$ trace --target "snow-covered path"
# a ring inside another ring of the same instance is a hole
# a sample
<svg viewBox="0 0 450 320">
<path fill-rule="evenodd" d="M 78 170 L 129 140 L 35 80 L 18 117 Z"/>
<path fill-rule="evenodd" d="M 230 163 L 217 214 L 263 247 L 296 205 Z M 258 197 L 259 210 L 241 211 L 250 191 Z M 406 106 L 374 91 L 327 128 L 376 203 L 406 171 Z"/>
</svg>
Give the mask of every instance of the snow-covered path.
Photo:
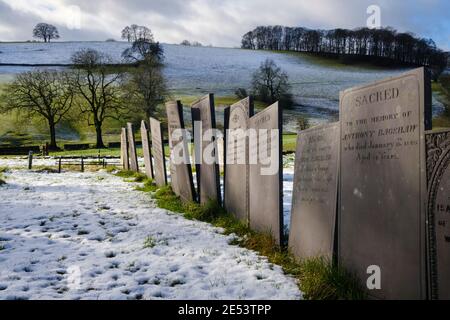
<svg viewBox="0 0 450 320">
<path fill-rule="evenodd" d="M 221 230 L 204 223 L 187 220 L 180 216 L 156 207 L 148 195 L 134 191 L 134 185 L 104 172 L 48 174 L 16 170 L 6 174 L 8 184 L 0 188 L 0 299 L 300 299 L 301 295 L 294 280 L 284 275 L 280 267 L 272 265 L 255 253 L 229 244 L 233 237 L 221 235 Z"/>
</svg>

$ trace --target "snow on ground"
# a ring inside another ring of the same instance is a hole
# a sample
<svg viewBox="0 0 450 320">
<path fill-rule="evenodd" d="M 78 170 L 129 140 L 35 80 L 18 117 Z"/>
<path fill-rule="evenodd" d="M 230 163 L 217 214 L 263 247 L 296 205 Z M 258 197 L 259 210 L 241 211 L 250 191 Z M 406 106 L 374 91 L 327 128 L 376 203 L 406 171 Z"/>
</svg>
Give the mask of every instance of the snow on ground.
<svg viewBox="0 0 450 320">
<path fill-rule="evenodd" d="M 48 174 L 17 170 L 6 174 L 7 185 L 0 188 L 0 299 L 300 299 L 301 295 L 294 279 L 284 275 L 280 267 L 268 263 L 267 259 L 259 256 L 254 252 L 228 244 L 234 237 L 221 234 L 221 230 L 205 223 L 187 220 L 176 214 L 157 208 L 147 194 L 134 191 L 134 185 L 104 172 Z"/>
<path fill-rule="evenodd" d="M 285 233 L 288 234 L 290 225 L 290 218 L 292 203 L 292 197 L 294 173 L 294 169 L 293 168 L 295 160 L 295 154 L 283 155 L 283 205 L 284 227 Z M 28 161 L 26 157 L 18 158 L 0 158 L 0 167 L 19 168 L 26 168 L 28 164 Z M 40 157 L 33 160 L 34 166 L 55 166 L 57 160 L 53 158 L 49 157 L 44 158 Z M 139 163 L 143 168 L 144 162 L 143 158 L 139 158 Z M 223 193 L 223 177 L 221 177 L 221 189 Z M 168 170 L 167 174 L 170 182 L 170 171 Z M 196 186 L 195 172 L 194 174 L 194 183 Z M 167 169 L 169 166 L 167 163 Z"/>
<path fill-rule="evenodd" d="M 16 168 L 18 169 L 20 168 L 24 169 L 28 167 L 28 158 L 26 157 L 4 157 L 0 158 L 0 167 Z M 56 166 L 57 164 L 57 160 L 56 158 L 48 157 L 34 157 L 33 160 L 33 166 Z"/>
<path fill-rule="evenodd" d="M 5 167 L 19 169 L 24 169 L 28 167 L 28 157 L 0 157 L 0 167 Z M 38 167 L 53 167 L 58 166 L 58 158 L 53 157 L 49 157 L 35 156 L 32 162 L 33 168 Z M 106 164 L 117 164 L 120 159 L 105 159 Z M 144 166 L 144 158 L 138 158 L 138 162 L 140 166 Z M 85 159 L 86 162 L 91 161 L 95 161 L 95 158 L 91 158 L 89 159 Z M 77 159 L 79 160 L 74 161 L 81 165 L 81 160 Z M 64 161 L 63 163 L 63 169 L 64 167 Z"/>
<path fill-rule="evenodd" d="M 292 204 L 293 182 L 294 178 L 294 168 L 284 168 L 283 171 L 283 210 L 284 228 L 287 235 L 290 228 L 290 224 Z"/>
</svg>

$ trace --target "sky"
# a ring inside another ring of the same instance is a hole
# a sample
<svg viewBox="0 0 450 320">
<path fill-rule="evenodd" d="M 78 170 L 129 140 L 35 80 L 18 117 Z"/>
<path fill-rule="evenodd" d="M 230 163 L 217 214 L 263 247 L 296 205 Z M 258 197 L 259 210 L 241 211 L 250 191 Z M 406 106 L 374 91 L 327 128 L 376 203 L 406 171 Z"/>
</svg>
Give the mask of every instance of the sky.
<svg viewBox="0 0 450 320">
<path fill-rule="evenodd" d="M 209 45 L 228 47 L 240 47 L 240 41 L 243 34 L 259 25 L 282 25 L 324 29 L 343 28 L 355 28 L 365 26 L 370 15 L 366 12 L 369 6 L 374 5 L 380 7 L 380 27 L 390 26 L 402 31 L 409 31 L 421 37 L 434 39 L 438 46 L 445 50 L 450 50 L 450 0 L 274 0 L 78 0 L 0 0 L 0 41 L 23 41 L 32 39 L 32 29 L 39 22 L 51 23 L 58 27 L 62 41 L 78 41 L 105 40 L 109 38 L 120 39 L 121 30 L 127 25 L 135 24 L 148 26 L 153 32 L 156 40 L 165 43 L 178 43 L 185 39 Z"/>
</svg>

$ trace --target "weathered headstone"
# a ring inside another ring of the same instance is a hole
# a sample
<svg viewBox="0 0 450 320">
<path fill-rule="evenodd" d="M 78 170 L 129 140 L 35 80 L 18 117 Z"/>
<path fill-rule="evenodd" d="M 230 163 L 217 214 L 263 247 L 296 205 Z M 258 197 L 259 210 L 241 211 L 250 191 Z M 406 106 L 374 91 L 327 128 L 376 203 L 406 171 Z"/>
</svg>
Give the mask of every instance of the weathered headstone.
<svg viewBox="0 0 450 320">
<path fill-rule="evenodd" d="M 166 164 L 164 150 L 164 146 L 161 122 L 153 118 L 150 118 L 150 124 L 152 144 L 152 152 L 154 159 L 155 183 L 159 186 L 165 186 L 167 183 L 167 179 Z"/>
<path fill-rule="evenodd" d="M 254 134 L 249 134 L 250 157 L 249 180 L 249 213 L 250 227 L 255 230 L 263 232 L 270 232 L 273 236 L 277 244 L 281 244 L 283 240 L 283 212 L 282 191 L 283 187 L 282 174 L 282 118 L 281 109 L 278 103 L 276 103 L 253 116 L 249 121 L 249 127 Z"/>
<path fill-rule="evenodd" d="M 133 127 L 132 123 L 127 123 L 128 144 L 129 152 L 130 170 L 135 172 L 139 172 L 138 159 L 137 160 L 136 144 L 135 140 Z"/>
<path fill-rule="evenodd" d="M 180 132 L 180 130 L 184 130 L 184 125 L 183 112 L 181 103 L 179 101 L 175 102 L 170 102 L 166 103 L 166 110 L 168 121 L 169 143 L 171 152 L 170 159 L 170 167 L 172 187 L 174 192 L 185 202 L 195 201 L 195 196 L 190 159 L 189 154 L 187 139 L 185 132 Z"/>
<path fill-rule="evenodd" d="M 194 127 L 194 135 L 195 157 L 197 173 L 197 185 L 200 203 L 205 204 L 210 200 L 215 200 L 221 203 L 218 151 L 215 133 L 209 134 L 206 133 L 216 129 L 214 98 L 212 94 L 204 97 L 192 105 L 192 117 L 193 123 L 200 123 L 200 125 Z"/>
<path fill-rule="evenodd" d="M 240 220 L 248 223 L 249 219 L 249 150 L 247 132 L 249 123 L 249 119 L 254 113 L 253 102 L 249 97 L 233 105 L 225 110 L 225 155 L 224 178 L 224 206 L 226 210 Z"/>
<path fill-rule="evenodd" d="M 126 128 L 122 128 L 121 131 L 121 161 L 123 169 L 124 170 L 128 171 L 130 167 L 129 166 L 128 141 L 127 130 Z"/>
<path fill-rule="evenodd" d="M 426 138 L 427 166 L 428 196 L 428 208 L 429 248 L 430 292 L 430 298 L 435 299 L 450 300 L 450 130 L 441 130 L 427 133 Z"/>
<path fill-rule="evenodd" d="M 152 154 L 150 145 L 149 140 L 149 133 L 148 135 L 149 130 L 144 120 L 143 122 L 142 120 L 140 129 L 141 131 L 142 147 L 144 159 L 145 167 L 145 172 L 148 178 L 154 179 L 154 173 L 152 161 Z"/>
<path fill-rule="evenodd" d="M 339 122 L 334 124 L 324 125 L 300 132 L 298 136 L 295 165 L 295 173 L 293 185 L 293 197 L 289 241 L 289 247 L 297 258 L 304 259 L 322 256 L 332 259 L 334 252 L 337 203 L 337 199 L 339 152 Z"/>
<path fill-rule="evenodd" d="M 355 273 L 368 288 L 370 296 L 381 299 L 426 299 L 426 291 L 425 221 L 426 186 L 425 165 L 425 123 L 431 123 L 425 116 L 430 114 L 431 102 L 425 70 L 421 68 L 407 73 L 403 75 L 358 88 L 349 89 L 341 93 L 340 104 L 341 141 L 340 146 L 340 199 L 338 251 L 340 262 Z"/>
</svg>

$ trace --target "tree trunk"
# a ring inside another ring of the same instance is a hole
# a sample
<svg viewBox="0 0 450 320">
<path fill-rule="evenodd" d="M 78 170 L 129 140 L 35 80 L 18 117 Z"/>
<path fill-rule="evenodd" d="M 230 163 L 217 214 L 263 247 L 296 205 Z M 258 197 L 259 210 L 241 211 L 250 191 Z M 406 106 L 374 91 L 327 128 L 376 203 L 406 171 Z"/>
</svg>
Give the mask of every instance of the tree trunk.
<svg viewBox="0 0 450 320">
<path fill-rule="evenodd" d="M 105 148 L 105 146 L 103 142 L 102 135 L 102 127 L 100 123 L 96 123 L 95 125 L 96 133 L 96 140 L 97 140 L 96 144 L 96 148 L 100 149 L 101 148 Z"/>
<path fill-rule="evenodd" d="M 49 120 L 50 136 L 50 143 L 49 148 L 52 150 L 56 150 L 58 149 L 56 141 L 56 133 L 55 124 L 53 121 Z"/>
</svg>

